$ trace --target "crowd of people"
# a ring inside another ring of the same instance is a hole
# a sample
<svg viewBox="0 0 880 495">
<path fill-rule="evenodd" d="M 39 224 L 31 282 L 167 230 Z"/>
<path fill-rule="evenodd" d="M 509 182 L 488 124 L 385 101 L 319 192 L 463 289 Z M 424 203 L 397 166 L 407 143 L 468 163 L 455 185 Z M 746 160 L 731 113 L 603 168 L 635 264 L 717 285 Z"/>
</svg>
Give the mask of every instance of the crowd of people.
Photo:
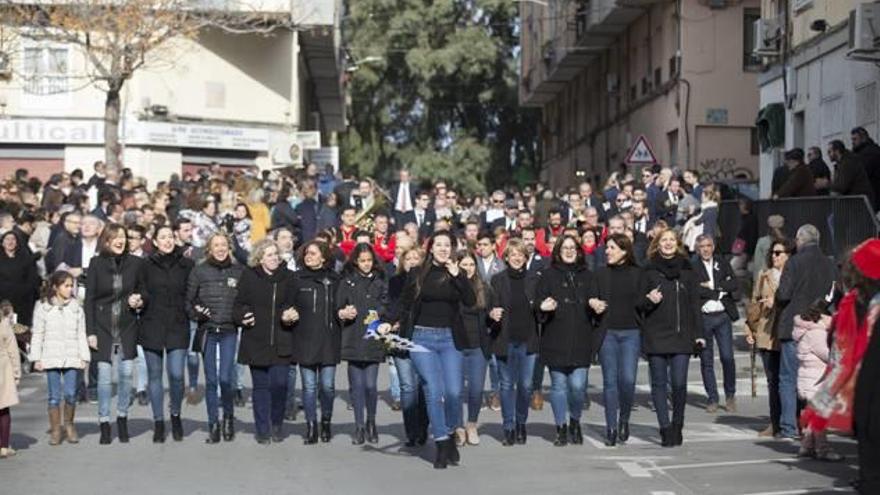
<svg viewBox="0 0 880 495">
<path fill-rule="evenodd" d="M 683 444 L 689 361 L 699 357 L 708 413 L 737 412 L 733 325 L 745 303 L 746 339 L 761 352 L 769 389 L 770 423 L 762 435 L 801 441 L 801 455 L 837 461 L 824 433 L 830 428 L 852 433 L 854 404 L 865 494 L 878 487 L 876 399 L 865 381 L 877 374 L 878 340 L 872 333 L 880 306 L 880 240 L 859 245 L 841 270 L 819 250 L 819 232 L 813 225 L 800 225 L 791 240 L 783 234 L 783 218 L 771 217 L 766 238 L 744 227 L 731 249 L 719 245 L 719 185 L 702 182 L 697 171 L 655 166 L 613 175 L 599 192 L 588 181 L 558 192 L 541 186 L 463 197 L 445 182 L 417 183 L 405 169 L 386 190 L 370 179 L 339 176 L 312 164 L 288 173 L 250 169 L 227 172 L 217 165 L 147 187 L 143 180 L 97 162 L 87 182 L 82 171 L 54 174 L 45 184 L 21 170 L 0 186 L 0 299 L 4 300 L 0 368 L 0 458 L 9 456 L 10 407 L 19 402 L 14 388 L 21 374 L 17 347 L 24 349 L 25 363 L 48 378 L 49 444 L 76 443 L 75 410 L 80 401 L 97 401 L 101 445 L 117 440 L 129 442 L 127 416 L 133 401 L 152 407 L 154 443 L 166 441 L 166 418 L 174 441 L 183 440 L 182 404 L 200 402 L 199 367 L 204 368 L 208 444 L 232 441 L 236 434 L 235 405 L 243 405 L 243 371 L 250 369 L 256 442 L 266 445 L 284 440 L 284 421 L 297 415 L 295 385 L 299 377 L 306 424 L 305 445 L 332 441 L 336 367 L 345 361 L 354 423 L 353 444 L 377 443 L 377 378 L 382 362 L 390 365 L 394 409 L 401 409 L 407 447 L 436 442 L 436 469 L 460 463 L 459 446 L 480 444 L 479 421 L 484 402 L 501 411 L 504 446 L 526 444 L 529 410 L 543 406 L 542 382 L 548 370 L 556 446 L 583 443 L 582 421 L 590 365 L 601 365 L 607 446 L 628 442 L 639 358 L 648 361 L 652 401 L 664 448 Z M 751 297 L 742 297 L 744 287 L 727 257 L 728 251 L 751 260 L 756 272 Z M 720 355 L 724 397 L 717 390 L 715 348 Z M 388 335 L 396 335 L 406 346 L 388 346 Z M 840 380 L 819 380 L 829 373 Z"/>
</svg>

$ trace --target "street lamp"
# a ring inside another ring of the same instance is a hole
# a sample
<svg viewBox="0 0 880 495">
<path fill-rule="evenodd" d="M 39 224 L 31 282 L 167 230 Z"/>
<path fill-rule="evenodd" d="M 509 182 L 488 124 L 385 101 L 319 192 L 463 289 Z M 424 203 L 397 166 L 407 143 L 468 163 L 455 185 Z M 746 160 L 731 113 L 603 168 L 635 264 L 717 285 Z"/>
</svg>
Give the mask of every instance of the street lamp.
<svg viewBox="0 0 880 495">
<path fill-rule="evenodd" d="M 359 60 L 355 61 L 344 70 L 350 74 L 356 71 L 363 65 L 367 65 L 382 62 L 385 60 L 383 57 L 375 56 L 369 56 Z"/>
</svg>

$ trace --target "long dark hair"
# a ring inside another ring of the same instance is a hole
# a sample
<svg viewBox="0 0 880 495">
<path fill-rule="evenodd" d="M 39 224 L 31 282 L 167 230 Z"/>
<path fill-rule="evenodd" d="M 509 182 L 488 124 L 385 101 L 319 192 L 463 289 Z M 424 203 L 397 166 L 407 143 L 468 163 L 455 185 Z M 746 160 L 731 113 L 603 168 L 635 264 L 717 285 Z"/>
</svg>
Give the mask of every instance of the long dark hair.
<svg viewBox="0 0 880 495">
<path fill-rule="evenodd" d="M 421 266 L 416 274 L 415 281 L 415 299 L 420 298 L 421 289 L 434 263 L 433 255 L 431 251 L 437 238 L 441 237 L 445 237 L 449 240 L 451 248 L 454 246 L 456 241 L 454 236 L 449 230 L 441 230 L 433 233 L 426 243 L 426 249 L 425 257 Z M 454 253 L 450 253 L 452 259 L 454 260 Z M 444 271 L 444 277 L 448 276 Z"/>
<path fill-rule="evenodd" d="M 124 226 L 117 223 L 111 223 L 106 225 L 101 234 L 98 241 L 98 249 L 101 255 L 110 256 L 115 256 L 109 248 L 110 242 L 117 237 L 120 231 L 125 235 L 126 239 L 122 253 L 123 255 L 128 254 L 128 235 Z"/>
<path fill-rule="evenodd" d="M 304 260 L 305 251 L 311 246 L 317 247 L 325 261 L 320 269 L 326 269 L 330 267 L 334 261 L 334 260 L 330 246 L 326 243 L 314 239 L 308 242 L 307 242 L 300 247 L 298 260 L 303 267 L 305 267 Z"/>
<path fill-rule="evenodd" d="M 478 271 L 475 272 L 473 277 L 467 277 L 472 286 L 476 297 L 476 303 L 472 308 L 479 309 L 485 309 L 488 305 L 488 289 L 486 284 L 483 280 Z M 477 265 L 477 260 L 473 253 L 467 250 L 459 250 L 456 254 L 455 258 L 457 263 L 459 263 L 466 258 L 470 258 Z"/>
<path fill-rule="evenodd" d="M 4 239 L 9 236 L 13 236 L 16 241 L 16 245 L 15 250 L 11 258 L 16 258 L 22 251 L 22 247 L 21 242 L 19 238 L 14 231 L 11 230 L 4 233 L 0 238 L 0 245 L 2 245 L 2 242 L 6 240 Z M 7 257 L 4 249 L 0 249 L 0 253 L 3 257 Z"/>
<path fill-rule="evenodd" d="M 618 248 L 625 252 L 625 256 L 621 265 L 626 266 L 633 266 L 637 265 L 634 253 L 633 243 L 627 235 L 616 233 L 608 236 L 606 240 L 606 247 L 609 242 L 614 242 Z"/>
<path fill-rule="evenodd" d="M 42 302 L 47 303 L 51 302 L 51 298 L 55 296 L 57 288 L 68 280 L 72 282 L 75 280 L 72 274 L 66 271 L 60 270 L 52 273 L 49 277 L 43 284 L 40 292 L 41 300 Z"/>
<path fill-rule="evenodd" d="M 360 271 L 357 265 L 357 260 L 361 253 L 369 253 L 373 261 L 371 272 L 379 275 L 383 274 L 381 262 L 370 244 L 364 243 L 359 243 L 353 249 L 348 259 L 345 263 L 342 270 L 343 275 L 348 275 L 357 273 Z"/>
</svg>

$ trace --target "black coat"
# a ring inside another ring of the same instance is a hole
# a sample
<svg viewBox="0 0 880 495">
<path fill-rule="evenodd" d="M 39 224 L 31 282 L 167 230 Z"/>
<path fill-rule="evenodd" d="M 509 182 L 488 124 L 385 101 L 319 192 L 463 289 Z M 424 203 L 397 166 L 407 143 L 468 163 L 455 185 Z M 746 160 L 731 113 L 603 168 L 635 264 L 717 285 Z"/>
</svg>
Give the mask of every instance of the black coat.
<svg viewBox="0 0 880 495">
<path fill-rule="evenodd" d="M 506 357 L 510 340 L 509 317 L 513 303 L 513 296 L 511 292 L 510 275 L 509 269 L 494 276 L 491 283 L 492 289 L 492 302 L 489 309 L 503 308 L 503 316 L 500 322 L 491 322 L 489 333 L 489 349 L 492 354 L 501 357 Z M 524 280 L 525 295 L 529 303 L 531 312 L 535 321 L 535 332 L 526 343 L 528 353 L 539 353 L 540 340 L 537 319 L 536 309 L 540 301 L 536 300 L 536 292 L 540 274 L 527 269 Z"/>
<path fill-rule="evenodd" d="M 586 367 L 590 365 L 598 348 L 594 347 L 594 331 L 587 303 L 591 272 L 584 266 L 570 270 L 554 264 L 542 273 L 536 288 L 535 303 L 538 307 L 547 297 L 552 297 L 557 303 L 557 309 L 552 312 L 539 311 L 539 317 L 542 324 L 540 351 L 541 359 L 549 366 L 567 366 Z"/>
<path fill-rule="evenodd" d="M 124 359 L 134 359 L 136 355 L 136 344 L 138 333 L 138 325 L 137 312 L 129 307 L 128 296 L 137 293 L 143 294 L 141 270 L 143 266 L 143 260 L 127 254 L 120 257 L 100 255 L 91 260 L 87 274 L 88 283 L 86 289 L 84 307 L 87 335 L 97 337 L 98 347 L 93 356 L 99 361 L 110 362 L 113 343 L 120 343 Z"/>
<path fill-rule="evenodd" d="M 629 283 L 634 286 L 629 288 L 637 294 L 639 294 L 642 275 L 640 266 L 616 266 L 612 267 L 606 266 L 594 272 L 588 298 L 596 298 L 606 302 L 609 306 L 613 304 L 620 304 L 616 301 L 612 302 L 612 294 L 621 293 L 612 291 L 612 286 L 622 287 L 622 283 Z M 594 314 L 594 323 L 596 327 L 594 342 L 599 349 L 602 344 L 609 328 L 608 316 L 609 312 L 606 307 L 606 311 L 599 315 Z M 640 329 L 643 324 L 638 308 L 639 300 L 626 301 L 635 312 L 636 324 Z M 625 330 L 622 328 L 612 328 L 612 330 Z"/>
<path fill-rule="evenodd" d="M 853 410 L 853 416 L 855 432 L 859 443 L 860 463 L 862 468 L 874 468 L 880 460 L 880 396 L 877 392 L 877 385 L 880 380 L 880 318 L 874 324 L 867 348 L 861 362 L 856 383 Z"/>
<path fill-rule="evenodd" d="M 381 318 L 385 315 L 389 304 L 388 287 L 384 277 L 379 271 L 374 271 L 368 277 L 356 272 L 347 274 L 342 279 L 337 290 L 336 301 L 336 308 L 341 309 L 348 305 L 353 305 L 357 310 L 357 315 L 354 320 L 348 320 L 342 321 L 341 332 L 341 358 L 347 361 L 380 362 L 384 360 L 385 354 L 383 346 L 379 341 L 364 338 L 366 327 L 364 320 L 372 309 Z"/>
<path fill-rule="evenodd" d="M 831 190 L 843 196 L 852 195 L 864 195 L 868 198 L 869 204 L 873 207 L 876 205 L 874 191 L 862 162 L 856 156 L 846 151 L 836 165 L 834 181 L 831 186 Z"/>
<path fill-rule="evenodd" d="M 780 198 L 793 197 L 815 196 L 816 192 L 813 175 L 811 169 L 807 164 L 802 163 L 790 170 L 786 180 L 775 194 Z"/>
<path fill-rule="evenodd" d="M 282 266 L 272 274 L 268 274 L 260 267 L 243 269 L 233 307 L 233 319 L 240 325 L 246 313 L 253 313 L 255 321 L 253 326 L 242 326 L 242 330 L 238 358 L 238 363 L 255 366 L 281 365 L 290 363 L 293 349 L 293 340 L 292 329 L 282 323 L 281 316 L 286 307 L 285 303 L 293 273 Z"/>
<path fill-rule="evenodd" d="M 682 257 L 676 257 L 672 263 L 676 268 L 672 270 L 666 268 L 662 260 L 652 260 L 648 262 L 642 277 L 638 293 L 643 295 L 640 301 L 640 310 L 643 315 L 642 335 L 643 339 L 642 350 L 647 354 L 691 354 L 695 349 L 696 339 L 703 337 L 703 326 L 697 276 L 688 260 Z M 645 296 L 658 286 L 663 297 L 659 304 L 654 304 Z"/>
<path fill-rule="evenodd" d="M 798 248 L 798 252 L 787 261 L 783 269 L 775 298 L 776 306 L 782 308 L 777 329 L 779 339 L 788 340 L 792 339 L 794 317 L 800 314 L 818 299 L 828 294 L 837 276 L 836 268 L 833 262 L 822 253 L 818 245 L 814 244 L 808 244 Z"/>
<path fill-rule="evenodd" d="M 698 288 L 701 306 L 710 300 L 718 300 L 719 293 L 724 292 L 725 294 L 720 300 L 728 317 L 733 321 L 737 321 L 740 316 L 735 302 L 739 297 L 739 284 L 728 261 L 719 256 L 714 256 L 712 261 L 713 267 L 713 277 L 715 289 L 708 289 L 699 284 Z M 692 262 L 692 266 L 697 276 L 698 284 L 709 281 L 709 275 L 701 258 L 697 257 Z"/>
<path fill-rule="evenodd" d="M 329 365 L 338 364 L 341 359 L 341 334 L 340 325 L 337 315 L 335 298 L 339 280 L 339 275 L 330 269 L 312 270 L 306 268 L 296 272 L 288 287 L 284 308 L 294 307 L 299 314 L 299 320 L 293 324 L 293 361 L 301 365 Z"/>
<path fill-rule="evenodd" d="M 270 222 L 272 230 L 282 227 L 286 227 L 298 234 L 300 227 L 298 216 L 294 209 L 287 200 L 278 202 L 273 206 L 270 218 Z"/>
<path fill-rule="evenodd" d="M 187 280 L 194 265 L 193 261 L 183 256 L 183 251 L 177 247 L 172 253 L 166 255 L 156 252 L 143 262 L 142 279 L 144 306 L 140 318 L 140 325 L 137 342 L 146 349 L 156 351 L 188 348 L 190 339 L 189 319 L 186 312 L 186 302 Z"/>
<path fill-rule="evenodd" d="M 190 318 L 199 322 L 199 334 L 197 340 L 198 344 L 202 342 L 204 332 L 209 331 L 232 332 L 236 331 L 237 327 L 232 314 L 233 305 L 238 292 L 238 282 L 242 273 L 243 267 L 227 258 L 226 262 L 219 264 L 210 260 L 203 261 L 194 267 L 190 273 L 187 284 L 187 311 Z M 210 317 L 206 318 L 194 310 L 197 305 L 201 305 L 210 309 Z M 201 349 L 199 344 L 195 349 Z"/>
<path fill-rule="evenodd" d="M 880 209 L 880 147 L 872 140 L 862 144 L 858 147 L 854 148 L 854 152 L 858 157 L 865 170 L 874 192 L 874 206 L 875 210 Z"/>
<path fill-rule="evenodd" d="M 294 209 L 300 228 L 301 239 L 308 241 L 314 238 L 317 231 L 318 217 L 321 206 L 314 198 L 306 198 Z"/>
<path fill-rule="evenodd" d="M 12 304 L 17 317 L 18 323 L 28 326 L 32 324 L 33 309 L 39 293 L 40 281 L 34 256 L 20 245 L 15 254 L 10 259 L 0 247 L 0 300 L 7 300 Z"/>
</svg>

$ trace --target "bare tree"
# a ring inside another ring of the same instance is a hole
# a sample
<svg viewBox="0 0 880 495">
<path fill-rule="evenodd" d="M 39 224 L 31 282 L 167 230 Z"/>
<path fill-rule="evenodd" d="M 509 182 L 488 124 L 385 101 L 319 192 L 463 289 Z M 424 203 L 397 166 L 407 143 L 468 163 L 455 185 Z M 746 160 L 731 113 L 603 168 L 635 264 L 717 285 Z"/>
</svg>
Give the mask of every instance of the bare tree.
<svg viewBox="0 0 880 495">
<path fill-rule="evenodd" d="M 16 30 L 18 37 L 62 44 L 79 49 L 87 60 L 86 80 L 106 93 L 104 113 L 104 135 L 105 161 L 110 166 L 119 166 L 119 150 L 120 95 L 124 86 L 138 70 L 168 58 L 169 52 L 158 56 L 162 50 L 173 51 L 172 40 L 195 39 L 206 30 L 215 29 L 234 34 L 254 34 L 269 35 L 276 31 L 296 29 L 296 25 L 291 12 L 276 12 L 262 11 L 251 2 L 234 3 L 230 1 L 200 0 L 0 0 L 0 23 Z"/>
</svg>

